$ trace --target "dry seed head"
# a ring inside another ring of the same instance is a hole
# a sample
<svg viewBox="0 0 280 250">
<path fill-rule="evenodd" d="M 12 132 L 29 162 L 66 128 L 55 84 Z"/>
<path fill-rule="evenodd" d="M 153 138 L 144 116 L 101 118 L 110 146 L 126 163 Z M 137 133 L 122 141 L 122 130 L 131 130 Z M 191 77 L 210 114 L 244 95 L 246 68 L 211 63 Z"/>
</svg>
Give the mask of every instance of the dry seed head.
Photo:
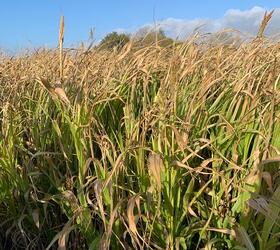
<svg viewBox="0 0 280 250">
<path fill-rule="evenodd" d="M 159 154 L 153 153 L 151 153 L 149 157 L 149 165 L 150 175 L 151 177 L 154 181 L 157 189 L 160 190 L 161 188 L 161 171 L 162 171 L 164 167 L 163 162 Z"/>
<path fill-rule="evenodd" d="M 64 16 L 61 16 L 60 21 L 59 37 L 59 44 L 62 44 L 64 40 Z"/>
<path fill-rule="evenodd" d="M 268 24 L 270 20 L 271 19 L 274 12 L 274 10 L 270 11 L 272 12 L 267 13 L 267 10 L 265 13 L 260 26 L 259 29 L 257 36 L 258 38 L 262 38 L 263 36 L 264 31 Z"/>
<path fill-rule="evenodd" d="M 59 50 L 60 54 L 59 52 L 60 62 L 60 79 L 62 82 L 63 78 L 63 50 L 64 34 L 64 16 L 61 16 L 60 22 L 59 39 Z"/>
</svg>

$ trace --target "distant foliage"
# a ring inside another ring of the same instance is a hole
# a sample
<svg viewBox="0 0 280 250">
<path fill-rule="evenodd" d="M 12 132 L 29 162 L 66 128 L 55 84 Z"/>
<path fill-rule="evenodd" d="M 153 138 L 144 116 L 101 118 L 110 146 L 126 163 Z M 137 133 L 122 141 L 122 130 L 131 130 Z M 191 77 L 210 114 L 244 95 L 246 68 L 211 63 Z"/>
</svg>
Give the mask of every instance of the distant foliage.
<svg viewBox="0 0 280 250">
<path fill-rule="evenodd" d="M 161 29 L 156 30 L 148 27 L 144 27 L 140 29 L 132 36 L 125 34 L 120 34 L 116 32 L 112 32 L 108 34 L 103 38 L 98 47 L 105 50 L 113 50 L 115 47 L 118 51 L 120 49 L 131 40 L 133 40 L 134 44 L 133 42 L 135 48 L 140 48 L 148 46 L 155 45 L 162 47 L 167 47 L 173 44 L 174 44 L 174 40 L 171 38 L 167 37 L 163 30 Z"/>
<path fill-rule="evenodd" d="M 149 46 L 155 44 L 156 44 L 162 47 L 166 47 L 174 43 L 173 39 L 170 38 L 166 36 L 166 35 L 162 29 L 154 30 L 156 29 L 149 29 L 148 27 L 144 27 L 137 31 L 134 37 L 135 40 L 137 45 L 140 46 Z"/>
<path fill-rule="evenodd" d="M 99 47 L 103 49 L 106 49 L 111 50 L 115 48 L 120 49 L 126 44 L 128 43 L 130 39 L 128 35 L 124 34 L 120 34 L 116 32 L 111 32 L 104 37 L 100 43 Z"/>
</svg>

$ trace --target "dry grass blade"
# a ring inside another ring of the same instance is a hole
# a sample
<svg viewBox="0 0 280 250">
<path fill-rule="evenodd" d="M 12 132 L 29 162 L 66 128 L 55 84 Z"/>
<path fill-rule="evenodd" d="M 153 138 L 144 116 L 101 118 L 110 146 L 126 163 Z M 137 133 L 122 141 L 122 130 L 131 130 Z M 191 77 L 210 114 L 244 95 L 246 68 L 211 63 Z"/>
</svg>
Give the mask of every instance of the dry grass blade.
<svg viewBox="0 0 280 250">
<path fill-rule="evenodd" d="M 276 157 L 269 158 L 264 160 L 260 162 L 259 167 L 263 167 L 261 166 L 272 163 L 280 163 L 280 156 L 274 156 Z"/>
<path fill-rule="evenodd" d="M 236 231 L 232 229 L 215 228 L 208 227 L 210 228 L 205 229 L 209 231 L 219 232 L 225 234 L 231 235 L 232 237 L 236 238 Z"/>
<path fill-rule="evenodd" d="M 269 205 L 267 201 L 264 197 L 259 197 L 261 198 L 251 199 L 248 201 L 248 205 L 252 208 L 256 210 L 257 213 L 261 213 L 265 215 L 265 216 L 269 216 L 269 215 L 271 212 L 269 208 Z"/>
<path fill-rule="evenodd" d="M 68 234 L 65 233 L 60 236 L 62 237 L 59 237 L 58 242 L 58 250 L 64 250 L 68 249 L 66 247 L 68 239 Z"/>
<path fill-rule="evenodd" d="M 50 243 L 47 247 L 46 250 L 47 250 L 51 249 L 55 242 L 58 241 L 58 249 L 60 250 L 64 250 L 68 248 L 66 248 L 67 240 L 69 234 L 75 227 L 75 226 L 70 224 L 73 222 L 69 221 L 69 222 L 65 224 L 62 230 L 58 233 L 57 234 Z"/>
<path fill-rule="evenodd" d="M 102 238 L 100 246 L 104 249 L 109 249 L 110 247 L 110 240 L 112 232 L 113 225 L 116 218 L 117 213 L 119 208 L 122 203 L 122 201 L 119 201 L 113 210 L 110 214 L 110 219 L 107 225 L 106 230 Z"/>
</svg>

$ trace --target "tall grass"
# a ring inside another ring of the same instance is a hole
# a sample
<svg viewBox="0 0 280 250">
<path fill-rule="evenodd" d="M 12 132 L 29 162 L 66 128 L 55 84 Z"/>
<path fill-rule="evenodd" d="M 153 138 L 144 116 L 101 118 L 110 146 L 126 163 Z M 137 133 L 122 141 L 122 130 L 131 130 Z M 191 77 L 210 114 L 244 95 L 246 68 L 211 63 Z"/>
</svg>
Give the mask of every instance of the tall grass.
<svg viewBox="0 0 280 250">
<path fill-rule="evenodd" d="M 261 38 L 241 45 L 203 44 L 197 45 L 195 37 L 181 44 L 163 48 L 153 45 L 136 51 L 130 43 L 120 51 L 107 52 L 96 49 L 86 50 L 64 50 L 63 63 L 61 50 L 41 50 L 19 57 L 2 57 L 0 69 L 0 242 L 3 249 L 190 249 L 278 249 L 280 226 L 279 152 L 280 148 L 279 135 L 279 95 L 280 45 Z M 63 85 L 55 85 L 59 78 Z"/>
</svg>

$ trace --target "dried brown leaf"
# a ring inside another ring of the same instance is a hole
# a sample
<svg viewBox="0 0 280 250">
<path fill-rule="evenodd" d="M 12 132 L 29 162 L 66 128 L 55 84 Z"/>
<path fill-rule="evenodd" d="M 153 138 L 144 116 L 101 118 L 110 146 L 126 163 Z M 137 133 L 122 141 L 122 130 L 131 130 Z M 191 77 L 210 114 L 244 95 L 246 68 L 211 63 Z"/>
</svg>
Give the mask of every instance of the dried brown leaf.
<svg viewBox="0 0 280 250">
<path fill-rule="evenodd" d="M 38 229 L 40 229 L 39 213 L 40 212 L 39 209 L 34 209 L 32 212 L 32 217 L 35 224 Z"/>
<path fill-rule="evenodd" d="M 150 175 L 151 177 L 154 181 L 157 189 L 160 190 L 161 188 L 161 173 L 164 168 L 164 165 L 162 160 L 159 154 L 153 153 L 151 153 L 149 157 L 149 165 Z"/>
<path fill-rule="evenodd" d="M 128 202 L 127 211 L 128 223 L 130 231 L 135 235 L 137 234 L 137 229 L 135 221 L 136 221 L 136 215 L 135 217 L 134 212 L 135 204 L 136 204 L 140 202 L 140 195 L 138 194 L 131 197 Z"/>
</svg>

